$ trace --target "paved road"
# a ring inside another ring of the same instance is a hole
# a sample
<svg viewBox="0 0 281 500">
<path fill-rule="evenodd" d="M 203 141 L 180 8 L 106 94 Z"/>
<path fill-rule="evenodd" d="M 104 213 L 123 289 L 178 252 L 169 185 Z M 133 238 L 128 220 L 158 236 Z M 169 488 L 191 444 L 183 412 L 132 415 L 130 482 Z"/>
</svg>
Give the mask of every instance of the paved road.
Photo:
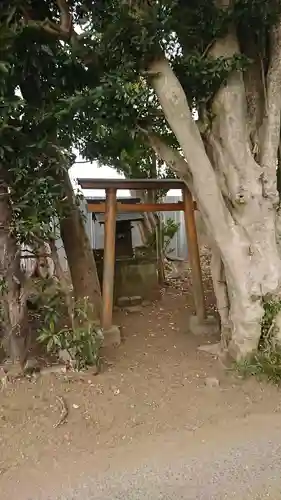
<svg viewBox="0 0 281 500">
<path fill-rule="evenodd" d="M 266 499 L 281 500 L 281 415 L 275 414 L 266 416 L 262 415 L 228 423 L 219 427 L 214 424 L 193 433 L 182 430 L 178 432 L 147 439 L 147 443 L 126 447 L 91 459 L 86 452 L 72 462 L 60 463 L 56 476 L 49 472 L 37 485 L 33 480 L 29 489 L 21 489 L 20 483 L 15 487 L 13 495 L 10 493 L 9 500 L 172 500 L 196 500 L 220 500 L 224 499 L 251 500 Z"/>
</svg>

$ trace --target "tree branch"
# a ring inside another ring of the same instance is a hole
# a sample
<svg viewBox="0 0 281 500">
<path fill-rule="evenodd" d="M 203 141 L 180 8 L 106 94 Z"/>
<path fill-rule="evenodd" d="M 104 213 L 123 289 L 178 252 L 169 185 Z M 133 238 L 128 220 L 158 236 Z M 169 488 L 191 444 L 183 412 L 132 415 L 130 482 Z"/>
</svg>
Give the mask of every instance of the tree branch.
<svg viewBox="0 0 281 500">
<path fill-rule="evenodd" d="M 164 162 L 168 166 L 186 183 L 192 193 L 193 189 L 192 175 L 187 162 L 180 153 L 176 149 L 169 146 L 157 135 L 145 129 L 141 129 L 149 143 L 155 152 Z"/>
<path fill-rule="evenodd" d="M 61 31 L 66 33 L 70 35 L 72 32 L 73 28 L 72 17 L 70 13 L 68 4 L 66 0 L 57 0 L 57 2 L 56 2 L 60 12 L 60 19 L 61 17 L 60 27 Z"/>
<path fill-rule="evenodd" d="M 87 52 L 82 42 L 83 34 L 78 35 L 74 29 L 72 17 L 67 0 L 55 0 L 60 14 L 60 23 L 55 22 L 48 18 L 42 21 L 40 20 L 33 19 L 24 7 L 20 7 L 24 22 L 28 26 L 38 30 L 42 30 L 46 33 L 57 39 L 60 39 L 70 44 L 71 48 L 79 52 L 79 57 L 83 64 L 88 65 L 93 63 L 97 63 L 97 56 L 93 51 Z"/>
<path fill-rule="evenodd" d="M 59 24 L 47 18 L 43 21 L 39 21 L 32 19 L 28 11 L 24 7 L 20 7 L 20 10 L 23 16 L 23 18 L 26 24 L 31 27 L 44 30 L 47 33 L 58 38 L 68 41 L 74 36 L 76 39 L 77 35 L 75 32 L 73 27 L 72 16 L 70 12 L 69 7 L 67 0 L 55 0 L 60 14 L 60 22 Z"/>
<path fill-rule="evenodd" d="M 214 160 L 217 166 L 217 172 L 224 178 L 232 203 L 237 204 L 246 203 L 251 195 L 248 190 L 248 186 L 256 184 L 260 190 L 260 184 L 255 181 L 259 177 L 260 169 L 254 159 L 247 139 L 250 133 L 248 121 L 246 95 L 245 85 L 241 71 L 237 70 L 229 74 L 226 84 L 221 86 L 212 101 L 212 112 L 214 117 L 212 121 L 209 141 L 212 147 Z M 238 42 L 236 33 L 234 29 L 230 29 L 228 34 L 221 39 L 217 40 L 210 52 L 210 56 L 215 59 L 220 58 L 231 58 L 240 54 L 240 48 Z M 244 168 L 247 164 L 251 168 Z"/>
<path fill-rule="evenodd" d="M 192 190 L 202 216 L 204 220 L 208 221 L 208 231 L 213 234 L 215 239 L 220 248 L 224 248 L 229 245 L 229 237 L 234 221 L 226 206 L 212 165 L 208 157 L 198 128 L 193 118 L 192 113 L 189 107 L 186 95 L 167 58 L 164 55 L 150 62 L 149 70 L 160 76 L 149 78 L 149 82 L 156 93 L 166 119 L 177 140 L 186 160 L 189 169 L 192 173 L 193 186 Z"/>
<path fill-rule="evenodd" d="M 194 191 L 192 174 L 187 162 L 183 157 L 178 150 L 168 145 L 157 135 L 147 130 L 142 129 L 142 130 L 155 152 L 164 162 L 167 165 L 184 181 L 192 193 Z M 197 231 L 200 245 L 205 244 L 210 244 L 210 238 L 207 232 L 207 229 L 202 217 L 201 211 L 196 211 L 195 216 Z"/>
</svg>

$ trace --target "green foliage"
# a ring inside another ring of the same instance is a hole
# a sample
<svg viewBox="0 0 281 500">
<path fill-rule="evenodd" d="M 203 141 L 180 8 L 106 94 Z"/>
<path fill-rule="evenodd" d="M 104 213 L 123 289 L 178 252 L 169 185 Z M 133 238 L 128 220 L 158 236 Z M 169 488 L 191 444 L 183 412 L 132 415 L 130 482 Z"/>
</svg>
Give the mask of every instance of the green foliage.
<svg viewBox="0 0 281 500">
<path fill-rule="evenodd" d="M 12 230 L 18 242 L 33 243 L 54 236 L 54 222 L 66 206 L 59 201 L 64 197 L 61 181 L 61 171 L 68 168 L 71 164 L 72 159 L 69 151 L 72 145 L 72 129 L 69 125 L 70 116 L 57 118 L 54 107 L 60 99 L 66 99 L 75 92 L 79 92 L 87 83 L 87 79 L 91 77 L 79 60 L 73 58 L 66 45 L 62 45 L 59 39 L 51 36 L 37 27 L 26 25 L 25 20 L 35 13 L 41 21 L 49 16 L 58 20 L 56 2 L 23 2 L 20 6 L 18 2 L 2 0 L 0 10 L 0 149 L 1 173 L 9 187 L 13 212 Z"/>
<path fill-rule="evenodd" d="M 236 363 L 236 368 L 241 375 L 245 377 L 250 376 L 255 376 L 260 379 L 266 379 L 278 385 L 281 383 L 281 348 L 276 341 L 275 336 L 275 319 L 277 315 L 281 310 L 281 300 L 276 299 L 265 300 L 263 305 L 264 313 L 261 323 L 261 336 L 258 351 L 248 358 Z"/>
<path fill-rule="evenodd" d="M 231 23 L 237 24 L 239 30 L 255 36 L 275 21 L 279 3 L 239 0 L 234 1 L 230 8 L 218 9 L 215 2 L 207 0 L 163 0 L 159 2 L 140 2 L 108 0 L 99 0 L 95 2 L 72 0 L 69 4 L 74 23 L 83 33 L 68 40 L 69 44 L 61 43 L 42 28 L 42 20 L 47 19 L 56 23 L 60 23 L 60 14 L 56 0 L 23 2 L 32 18 L 32 22 L 25 19 L 21 24 L 24 28 L 17 38 L 16 48 L 17 62 L 14 74 L 24 96 L 29 102 L 29 118 L 31 122 L 36 106 L 37 134 L 38 141 L 45 135 L 51 143 L 50 131 L 55 130 L 56 140 L 65 147 L 75 145 L 86 159 L 113 166 L 128 177 L 150 177 L 150 145 L 146 144 L 140 128 L 151 128 L 171 144 L 177 147 L 177 142 L 166 123 L 145 71 L 150 60 L 163 52 L 168 56 L 192 106 L 206 106 L 232 71 L 245 71 L 251 62 L 246 54 L 238 54 L 233 57 L 215 59 L 209 56 L 208 51 L 216 40 L 225 35 Z M 16 19 L 20 20 L 21 12 L 17 10 Z M 163 175 L 172 175 L 167 170 Z"/>
<path fill-rule="evenodd" d="M 0 153 L 9 169 L 13 166 L 12 178 L 17 222 L 15 230 L 31 235 L 33 226 L 37 235 L 42 219 L 42 232 L 46 232 L 47 220 L 53 217 L 59 208 L 55 201 L 59 196 L 59 186 L 49 172 L 58 165 L 58 155 L 49 154 L 50 145 L 66 150 L 75 145 L 85 158 L 114 166 L 127 177 L 151 177 L 151 151 L 140 131 L 141 128 L 151 128 L 171 144 L 177 146 L 175 138 L 168 128 L 145 71 L 150 60 L 163 52 L 168 56 L 185 90 L 191 105 L 201 107 L 210 101 L 232 71 L 245 71 L 250 63 L 249 57 L 242 53 L 229 58 L 211 58 L 208 52 L 216 40 L 225 35 L 231 23 L 237 25 L 239 34 L 258 37 L 266 50 L 266 40 L 258 35 L 264 33 L 275 20 L 280 8 L 280 2 L 237 0 L 228 8 L 219 9 L 213 0 L 163 0 L 159 2 L 140 2 L 108 0 L 87 1 L 75 0 L 68 2 L 75 26 L 79 25 L 82 34 L 60 42 L 59 36 L 52 36 L 44 27 L 43 20 L 49 19 L 51 23 L 60 23 L 60 12 L 56 0 L 30 0 L 21 2 L 4 0 L 2 8 L 0 38 L 2 42 L 0 54 L 0 80 L 5 88 L 5 124 L 9 137 L 3 137 Z M 20 90 L 22 97 L 16 97 L 16 89 Z M 41 210 L 44 199 L 47 210 Z M 30 203 L 31 195 L 39 195 Z M 161 169 L 161 175 L 171 175 L 170 171 L 163 173 Z M 160 168 L 155 174 L 160 175 Z"/>
<path fill-rule="evenodd" d="M 61 317 L 60 311 L 61 295 L 59 290 L 55 294 L 50 297 L 48 303 L 44 305 L 44 324 L 39 331 L 38 342 L 44 344 L 48 353 L 58 355 L 60 350 L 65 350 L 74 362 L 77 369 L 80 370 L 92 365 L 99 366 L 99 354 L 102 338 L 101 331 L 91 319 L 88 301 L 86 300 L 82 303 L 77 303 L 74 305 L 71 325 L 66 325 L 62 328 L 60 328 L 61 321 L 69 319 Z"/>
<path fill-rule="evenodd" d="M 28 81 L 28 75 L 24 73 L 23 68 L 27 71 L 30 52 L 25 45 L 26 59 L 17 49 L 19 40 L 23 41 L 23 29 L 15 23 L 7 25 L 5 16 L 0 25 L 0 39 L 2 43 L 0 57 L 5 68 L 5 74 L 0 77 L 0 147 L 1 177 L 4 178 L 9 188 L 13 213 L 13 221 L 11 229 L 19 242 L 29 242 L 34 241 L 34 236 L 42 238 L 47 237 L 50 230 L 50 222 L 57 212 L 55 202 L 58 198 L 60 188 L 48 173 L 54 160 L 53 155 L 46 155 L 46 151 L 49 146 L 49 140 L 44 129 L 40 128 L 40 122 L 38 118 L 39 108 L 32 111 L 32 104 L 22 97 L 21 89 L 22 77 L 35 96 L 36 92 L 34 77 L 36 73 L 33 65 L 32 81 Z"/>
<path fill-rule="evenodd" d="M 162 252 L 165 254 L 173 252 L 173 249 L 168 250 L 169 245 L 178 231 L 180 224 L 175 222 L 173 219 L 169 218 L 165 221 L 167 222 L 160 221 L 158 226 L 155 229 L 149 236 L 147 242 L 147 246 L 152 248 L 157 252 L 157 242 L 160 240 Z"/>
<path fill-rule="evenodd" d="M 263 350 L 259 351 L 249 358 L 236 363 L 235 367 L 241 376 L 245 377 L 254 376 L 261 380 L 265 379 L 275 384 L 280 385 L 281 381 L 281 348 L 277 346 L 273 347 L 272 344 L 268 344 L 267 348 L 263 348 Z"/>
<path fill-rule="evenodd" d="M 214 1 L 204 0 L 163 0 L 159 2 L 134 2 L 126 0 L 71 1 L 70 8 L 74 21 L 84 33 L 70 43 L 68 48 L 64 43 L 59 49 L 55 40 L 44 36 L 44 30 L 38 30 L 39 21 L 46 18 L 59 22 L 59 12 L 55 2 L 42 1 L 40 5 L 33 0 L 33 26 L 38 21 L 34 36 L 37 46 L 41 43 L 39 68 L 42 73 L 41 52 L 47 52 L 42 60 L 49 58 L 49 66 L 58 77 L 60 82 L 51 93 L 48 104 L 55 102 L 55 107 L 51 106 L 46 111 L 46 120 L 53 120 L 56 124 L 61 138 L 70 137 L 83 156 L 89 160 L 111 165 L 129 177 L 149 177 L 150 167 L 150 146 L 145 143 L 139 128 L 151 128 L 176 147 L 178 143 L 166 124 L 158 102 L 149 85 L 149 78 L 145 72 L 148 62 L 162 52 L 167 55 L 185 91 L 190 104 L 200 108 L 210 104 L 217 91 L 233 71 L 246 71 L 252 62 L 247 54 L 237 54 L 232 57 L 214 59 L 209 54 L 212 44 L 227 33 L 231 24 L 237 24 L 239 36 L 258 37 L 265 50 L 267 41 L 258 34 L 267 30 L 276 18 L 280 2 L 273 3 L 260 0 L 235 0 L 229 8 L 219 9 Z M 59 71 L 52 62 L 52 58 L 58 62 Z M 38 56 L 33 55 L 36 67 L 38 63 Z M 27 33 L 32 37 L 32 30 L 30 26 Z M 74 77 L 70 78 L 71 67 Z"/>
<path fill-rule="evenodd" d="M 263 306 L 264 310 L 264 314 L 261 323 L 261 333 L 260 344 L 262 347 L 264 343 L 271 343 L 273 334 L 274 334 L 275 319 L 277 315 L 281 310 L 281 301 L 277 299 L 273 299 L 265 301 L 264 302 Z"/>
<path fill-rule="evenodd" d="M 273 25 L 277 20 L 281 12 L 281 3 L 279 0 L 275 1 L 265 2 L 262 0 L 236 0 L 233 7 L 233 16 L 240 27 L 246 31 L 249 29 L 253 31 L 257 37 L 261 37 L 262 42 L 265 41 L 263 37 L 267 29 Z"/>
<path fill-rule="evenodd" d="M 201 107 L 203 103 L 205 106 L 215 95 L 221 86 L 226 83 L 228 76 L 234 71 L 242 71 L 249 67 L 250 61 L 248 58 L 243 55 L 236 55 L 230 58 L 225 58 L 221 57 L 214 60 L 202 56 L 202 54 L 194 52 L 196 53 L 187 54 L 181 61 L 175 62 L 175 70 L 184 87 L 188 89 L 193 98 L 193 102 L 196 107 Z"/>
</svg>

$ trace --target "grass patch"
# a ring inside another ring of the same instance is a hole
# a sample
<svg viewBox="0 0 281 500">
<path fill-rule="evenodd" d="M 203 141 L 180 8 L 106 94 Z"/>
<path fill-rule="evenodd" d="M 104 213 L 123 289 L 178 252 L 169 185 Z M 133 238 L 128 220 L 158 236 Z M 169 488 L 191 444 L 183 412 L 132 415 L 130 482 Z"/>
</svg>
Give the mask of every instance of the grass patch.
<svg viewBox="0 0 281 500">
<path fill-rule="evenodd" d="M 266 380 L 276 385 L 281 385 L 281 348 L 276 346 L 274 347 L 268 344 L 268 346 L 257 352 L 249 358 L 235 363 L 235 368 L 238 372 L 241 375 L 245 378 L 252 376 L 256 377 L 260 380 Z"/>
<path fill-rule="evenodd" d="M 281 346 L 276 341 L 276 326 L 275 321 L 277 316 L 281 311 L 281 302 L 279 298 L 272 298 L 263 301 L 264 314 L 261 323 L 261 334 L 258 351 L 251 356 L 245 359 L 235 363 L 235 370 L 239 372 L 244 378 L 254 376 L 261 380 L 266 380 L 277 385 L 281 385 Z"/>
</svg>

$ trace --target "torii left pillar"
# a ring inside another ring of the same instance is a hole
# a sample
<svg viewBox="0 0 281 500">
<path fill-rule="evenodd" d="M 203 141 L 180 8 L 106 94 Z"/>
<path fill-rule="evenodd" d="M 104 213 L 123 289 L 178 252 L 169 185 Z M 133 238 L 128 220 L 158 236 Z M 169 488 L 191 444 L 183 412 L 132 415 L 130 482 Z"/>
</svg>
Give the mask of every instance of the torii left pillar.
<svg viewBox="0 0 281 500">
<path fill-rule="evenodd" d="M 103 298 L 102 311 L 102 326 L 104 334 L 104 346 L 115 345 L 120 344 L 120 329 L 112 324 L 114 291 L 115 256 L 116 217 L 117 209 L 116 188 L 107 188 L 106 193 L 105 220 L 104 237 L 104 247 L 103 270 L 103 279 L 102 294 Z"/>
</svg>

